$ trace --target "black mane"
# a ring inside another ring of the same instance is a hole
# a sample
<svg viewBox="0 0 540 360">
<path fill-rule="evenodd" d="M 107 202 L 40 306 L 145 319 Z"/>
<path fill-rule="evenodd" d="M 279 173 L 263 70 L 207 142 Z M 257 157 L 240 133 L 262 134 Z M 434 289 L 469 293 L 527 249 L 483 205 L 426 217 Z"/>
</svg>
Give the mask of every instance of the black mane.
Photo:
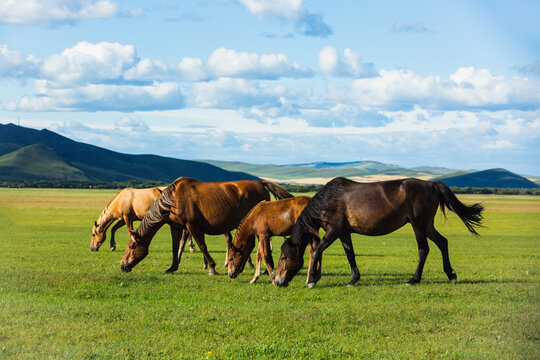
<svg viewBox="0 0 540 360">
<path fill-rule="evenodd" d="M 340 197 L 343 192 L 344 188 L 355 182 L 343 177 L 337 177 L 329 182 L 318 192 L 311 199 L 298 218 L 291 231 L 291 243 L 295 245 L 301 245 L 303 242 L 304 234 L 308 234 L 314 232 L 318 234 L 318 229 L 320 228 L 321 218 L 321 214 L 323 211 L 339 211 L 336 200 Z"/>
</svg>

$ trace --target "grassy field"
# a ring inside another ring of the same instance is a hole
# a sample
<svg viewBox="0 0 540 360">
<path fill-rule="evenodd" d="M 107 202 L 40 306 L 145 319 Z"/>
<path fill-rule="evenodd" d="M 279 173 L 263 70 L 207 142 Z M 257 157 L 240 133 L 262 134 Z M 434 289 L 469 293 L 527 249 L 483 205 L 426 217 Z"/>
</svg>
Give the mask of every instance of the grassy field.
<svg viewBox="0 0 540 360">
<path fill-rule="evenodd" d="M 164 227 L 152 242 L 149 256 L 129 273 L 121 273 L 119 265 L 127 240 L 125 228 L 118 231 L 118 251 L 111 253 L 105 248 L 95 254 L 89 250 L 91 225 L 115 191 L 10 189 L 0 190 L 0 358 L 13 359 L 135 359 L 144 358 L 187 359 L 340 359 L 344 358 L 433 359 L 540 359 L 540 197 L 459 196 L 465 202 L 482 201 L 486 207 L 486 228 L 480 229 L 481 237 L 473 237 L 454 215 L 445 220 L 437 214 L 437 228 L 448 238 L 452 264 L 458 275 L 458 285 L 449 285 L 443 272 L 440 252 L 433 244 L 426 264 L 422 284 L 411 288 L 404 285 L 414 271 L 417 263 L 417 249 L 410 225 L 385 237 L 372 238 L 355 235 L 353 239 L 362 278 L 354 287 L 347 287 L 350 271 L 341 244 L 335 243 L 324 254 L 323 277 L 314 289 L 306 289 L 304 269 L 287 288 L 276 288 L 265 274 L 255 286 L 248 284 L 253 272 L 248 267 L 238 279 L 228 279 L 225 269 L 219 269 L 221 275 L 210 277 L 202 269 L 201 252 L 185 255 L 176 275 L 164 275 L 171 262 L 169 230 Z M 222 235 L 206 238 L 211 253 L 220 265 L 224 259 L 225 244 Z M 274 248 L 279 249 L 281 239 L 275 239 Z"/>
</svg>

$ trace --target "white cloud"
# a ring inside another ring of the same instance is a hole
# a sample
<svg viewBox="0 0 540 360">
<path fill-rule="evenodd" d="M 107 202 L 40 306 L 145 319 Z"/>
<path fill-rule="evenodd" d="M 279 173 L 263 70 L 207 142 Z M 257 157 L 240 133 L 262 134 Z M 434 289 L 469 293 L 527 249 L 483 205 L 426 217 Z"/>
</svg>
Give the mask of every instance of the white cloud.
<svg viewBox="0 0 540 360">
<path fill-rule="evenodd" d="M 174 109 L 183 107 L 183 96 L 177 84 L 173 83 L 155 82 L 151 85 L 138 86 L 129 85 L 90 84 L 85 86 L 60 89 L 48 87 L 47 81 L 41 81 L 36 85 L 40 95 L 32 98 L 24 97 L 17 103 L 9 103 L 5 105 L 6 110 L 17 111 L 101 111 L 124 111 L 147 110 Z"/>
<path fill-rule="evenodd" d="M 354 51 L 348 48 L 344 49 L 343 56 L 340 56 L 337 50 L 331 46 L 326 46 L 319 52 L 318 62 L 320 70 L 323 74 L 339 76 L 348 76 L 361 78 L 362 77 L 372 77 L 376 75 L 375 66 L 371 63 L 361 63 L 360 55 Z"/>
<path fill-rule="evenodd" d="M 39 69 L 40 61 L 31 55 L 26 56 L 20 52 L 11 50 L 5 45 L 0 45 L 0 78 L 20 78 L 22 79 L 35 76 L 37 75 Z"/>
<path fill-rule="evenodd" d="M 261 86 L 258 82 L 241 79 L 227 78 L 221 78 L 213 81 L 196 83 L 192 85 L 191 91 L 190 95 L 186 101 L 189 105 L 195 107 L 210 108 L 210 107 L 223 109 L 245 107 L 257 107 L 261 106 L 268 107 L 273 107 L 280 106 L 280 97 L 283 93 L 284 89 L 280 87 L 269 88 Z"/>
<path fill-rule="evenodd" d="M 373 108 L 386 109 L 409 107 L 416 105 L 428 108 L 441 109 L 474 108 L 482 109 L 523 108 L 540 106 L 540 82 L 524 78 L 506 78 L 502 76 L 495 76 L 487 70 L 469 67 L 458 69 L 447 81 L 438 76 L 420 76 L 409 70 L 393 70 L 389 71 L 381 70 L 378 77 L 353 80 L 351 87 L 351 98 L 356 104 Z"/>
<path fill-rule="evenodd" d="M 239 0 L 252 14 L 261 17 L 280 17 L 288 19 L 296 19 L 306 10 L 302 0 Z"/>
<path fill-rule="evenodd" d="M 11 24 L 36 24 L 42 26 L 53 26 L 61 24 L 70 23 L 82 19 L 109 18 L 118 15 L 118 7 L 116 3 L 105 0 L 96 1 L 86 0 L 45 0 L 41 1 L 37 0 L 3 0 L 0 4 L 0 22 Z"/>
<path fill-rule="evenodd" d="M 273 17 L 294 22 L 296 31 L 301 34 L 308 36 L 323 37 L 327 37 L 333 33 L 329 25 L 326 24 L 321 14 L 311 13 L 304 4 L 302 0 L 237 0 L 242 4 L 254 15 L 260 18 Z"/>
<path fill-rule="evenodd" d="M 423 23 L 417 22 L 412 20 L 408 20 L 400 19 L 401 20 L 396 20 L 393 25 L 392 30 L 396 32 L 416 32 L 420 33 L 425 32 L 430 32 Z"/>
<path fill-rule="evenodd" d="M 100 82 L 100 81 L 120 79 L 126 70 L 133 66 L 137 60 L 135 48 L 131 45 L 124 45 L 117 43 L 102 42 L 95 44 L 84 42 L 79 42 L 73 47 L 65 50 L 60 54 L 56 54 L 49 57 L 44 60 L 42 68 L 42 74 L 45 78 L 62 85 Z"/>
<path fill-rule="evenodd" d="M 264 54 L 260 55 L 256 53 L 238 52 L 231 49 L 219 48 L 211 54 L 206 63 L 208 71 L 217 77 L 234 77 L 247 78 L 270 79 L 277 79 L 281 77 L 290 77 L 297 78 L 310 76 L 311 72 L 307 68 L 303 67 L 296 63 L 291 64 L 283 53 L 275 54 Z"/>
<path fill-rule="evenodd" d="M 137 64 L 123 73 L 123 79 L 130 81 L 130 80 L 137 81 L 148 81 L 165 80 L 170 79 L 169 69 L 162 61 L 158 60 L 151 60 L 145 58 L 136 63 Z"/>
</svg>

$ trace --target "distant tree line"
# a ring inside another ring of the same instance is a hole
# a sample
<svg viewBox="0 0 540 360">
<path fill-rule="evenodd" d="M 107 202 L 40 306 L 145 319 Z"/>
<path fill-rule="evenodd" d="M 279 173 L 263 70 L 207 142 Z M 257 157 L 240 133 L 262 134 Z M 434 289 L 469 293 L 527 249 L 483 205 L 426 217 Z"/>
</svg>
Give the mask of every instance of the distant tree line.
<svg viewBox="0 0 540 360">
<path fill-rule="evenodd" d="M 122 189 L 127 187 L 136 188 L 145 188 L 161 186 L 168 186 L 168 183 L 156 181 L 136 181 L 132 180 L 130 181 L 109 183 L 95 182 L 60 182 L 38 181 L 12 182 L 0 182 L 0 187 L 13 188 L 59 188 L 94 189 Z M 457 194 L 485 194 L 508 195 L 540 195 L 540 189 L 519 189 L 497 188 L 457 187 L 451 187 L 452 191 Z M 279 185 L 289 192 L 294 193 L 312 193 L 317 192 L 325 185 L 310 185 L 290 184 L 280 183 Z"/>
</svg>

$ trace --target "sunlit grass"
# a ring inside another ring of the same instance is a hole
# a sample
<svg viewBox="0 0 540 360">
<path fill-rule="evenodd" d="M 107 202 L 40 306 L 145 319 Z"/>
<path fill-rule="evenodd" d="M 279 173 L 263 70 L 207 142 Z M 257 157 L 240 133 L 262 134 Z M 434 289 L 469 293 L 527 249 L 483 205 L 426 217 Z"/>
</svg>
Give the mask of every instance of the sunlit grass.
<svg viewBox="0 0 540 360">
<path fill-rule="evenodd" d="M 346 287 L 351 271 L 338 241 L 326 251 L 323 258 L 323 277 L 314 289 L 307 290 L 305 269 L 284 289 L 273 286 L 266 274 L 254 285 L 248 284 L 253 272 L 248 268 L 235 281 L 227 278 L 225 269 L 218 268 L 219 276 L 208 276 L 202 268 L 202 253 L 185 254 L 177 274 L 164 275 L 171 262 L 170 233 L 165 227 L 152 242 L 149 256 L 128 274 L 120 272 L 120 260 L 128 238 L 124 227 L 117 232 L 118 251 L 110 253 L 107 244 L 97 253 L 90 252 L 90 229 L 93 222 L 115 191 L 0 189 L 0 250 L 3 256 L 0 266 L 0 358 L 19 359 L 54 358 L 108 359 L 113 358 L 246 359 L 437 358 L 531 359 L 540 357 L 540 339 L 538 328 L 540 321 L 540 197 L 460 196 L 464 202 L 483 201 L 486 208 L 486 228 L 480 229 L 481 237 L 472 237 L 454 215 L 445 220 L 437 214 L 437 229 L 448 238 L 452 264 L 458 275 L 458 285 L 449 284 L 443 271 L 440 253 L 432 243 L 421 285 L 413 287 L 403 285 L 416 268 L 417 249 L 410 225 L 385 237 L 352 236 L 362 279 L 353 287 Z M 211 254 L 219 265 L 223 263 L 225 246 L 223 236 L 209 236 L 207 240 Z M 281 240 L 276 238 L 274 244 L 276 264 Z"/>
</svg>

